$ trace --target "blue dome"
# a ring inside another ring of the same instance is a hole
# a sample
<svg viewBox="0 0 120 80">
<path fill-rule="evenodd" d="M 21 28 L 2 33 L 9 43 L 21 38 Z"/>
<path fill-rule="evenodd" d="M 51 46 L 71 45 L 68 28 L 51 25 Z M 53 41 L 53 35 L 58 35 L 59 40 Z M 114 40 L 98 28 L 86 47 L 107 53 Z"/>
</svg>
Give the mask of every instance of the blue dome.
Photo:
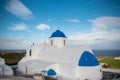
<svg viewBox="0 0 120 80">
<path fill-rule="evenodd" d="M 84 51 L 83 54 L 82 54 L 78 64 L 80 66 L 95 66 L 99 65 L 99 63 L 96 57 L 91 53 L 87 51 Z"/>
<path fill-rule="evenodd" d="M 53 69 L 49 69 L 47 73 L 48 76 L 52 76 L 56 75 L 56 73 Z"/>
<path fill-rule="evenodd" d="M 50 38 L 55 37 L 61 37 L 66 38 L 65 34 L 61 31 L 59 30 L 55 30 L 57 31 L 53 32 Z"/>
</svg>

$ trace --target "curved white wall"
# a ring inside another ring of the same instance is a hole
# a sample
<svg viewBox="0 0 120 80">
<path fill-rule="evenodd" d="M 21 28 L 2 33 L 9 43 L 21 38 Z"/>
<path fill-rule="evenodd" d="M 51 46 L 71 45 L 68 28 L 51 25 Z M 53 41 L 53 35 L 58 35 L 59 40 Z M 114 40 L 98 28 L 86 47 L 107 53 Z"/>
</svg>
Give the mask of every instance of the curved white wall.
<svg viewBox="0 0 120 80">
<path fill-rule="evenodd" d="M 101 65 L 97 65 L 99 66 L 94 66 L 88 67 L 84 66 L 82 67 L 78 66 L 76 69 L 76 77 L 77 77 L 81 80 L 86 80 L 84 79 L 93 80 L 101 80 L 102 78 L 102 69 Z"/>
</svg>

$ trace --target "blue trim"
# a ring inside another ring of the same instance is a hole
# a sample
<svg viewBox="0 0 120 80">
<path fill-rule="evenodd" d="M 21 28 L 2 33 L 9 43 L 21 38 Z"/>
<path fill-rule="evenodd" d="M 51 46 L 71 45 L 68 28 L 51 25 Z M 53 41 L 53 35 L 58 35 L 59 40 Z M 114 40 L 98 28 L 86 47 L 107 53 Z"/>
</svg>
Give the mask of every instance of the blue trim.
<svg viewBox="0 0 120 80">
<path fill-rule="evenodd" d="M 56 75 L 56 73 L 53 69 L 49 69 L 47 73 L 48 76 L 52 76 Z"/>
<path fill-rule="evenodd" d="M 83 54 L 82 54 L 78 64 L 78 66 L 95 66 L 99 65 L 99 63 L 97 59 L 93 54 L 88 51 L 84 51 Z"/>
<path fill-rule="evenodd" d="M 57 31 L 53 32 L 50 38 L 55 37 L 61 37 L 66 38 L 65 34 L 61 31 L 59 30 L 55 30 Z"/>
</svg>

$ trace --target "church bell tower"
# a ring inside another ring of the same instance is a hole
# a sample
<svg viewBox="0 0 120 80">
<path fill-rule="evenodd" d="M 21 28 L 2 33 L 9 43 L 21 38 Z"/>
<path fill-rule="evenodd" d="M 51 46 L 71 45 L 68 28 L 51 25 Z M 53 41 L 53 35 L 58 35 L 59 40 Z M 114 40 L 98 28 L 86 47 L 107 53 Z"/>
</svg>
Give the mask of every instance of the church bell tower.
<svg viewBox="0 0 120 80">
<path fill-rule="evenodd" d="M 52 34 L 49 38 L 49 44 L 52 46 L 56 46 L 61 47 L 66 45 L 67 39 L 67 38 L 63 32 L 59 30 L 56 30 L 56 31 L 52 33 Z"/>
</svg>

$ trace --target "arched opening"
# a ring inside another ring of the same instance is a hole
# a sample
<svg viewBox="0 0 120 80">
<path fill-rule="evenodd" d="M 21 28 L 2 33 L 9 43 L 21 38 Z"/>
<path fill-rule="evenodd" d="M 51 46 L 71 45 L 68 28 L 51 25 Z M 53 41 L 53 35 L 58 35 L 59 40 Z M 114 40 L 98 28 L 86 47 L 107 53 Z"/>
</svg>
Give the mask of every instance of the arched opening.
<svg viewBox="0 0 120 80">
<path fill-rule="evenodd" d="M 47 73 L 48 76 L 52 76 L 56 75 L 56 73 L 53 69 L 49 69 Z"/>
<path fill-rule="evenodd" d="M 64 46 L 65 44 L 65 39 L 64 41 Z"/>
<path fill-rule="evenodd" d="M 88 51 L 84 51 L 79 60 L 78 66 L 95 66 L 99 65 L 99 63 L 97 59 L 93 54 Z"/>
<path fill-rule="evenodd" d="M 29 56 L 33 55 L 32 54 L 32 50 L 30 48 L 29 52 Z"/>
</svg>

